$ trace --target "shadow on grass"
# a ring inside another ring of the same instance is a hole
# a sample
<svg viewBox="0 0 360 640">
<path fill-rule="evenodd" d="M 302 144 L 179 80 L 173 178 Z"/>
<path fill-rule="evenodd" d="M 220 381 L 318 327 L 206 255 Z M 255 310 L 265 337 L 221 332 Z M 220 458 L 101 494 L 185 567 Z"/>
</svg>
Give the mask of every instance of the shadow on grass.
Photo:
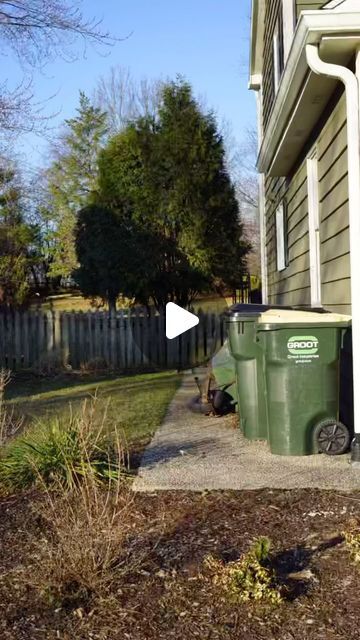
<svg viewBox="0 0 360 640">
<path fill-rule="evenodd" d="M 199 457 L 206 456 L 206 453 L 212 448 L 219 446 L 216 440 L 209 438 L 203 438 L 199 441 L 193 442 L 186 441 L 163 445 L 154 445 L 146 451 L 142 460 L 142 467 L 150 469 L 170 461 L 170 460 L 181 459 L 185 457 L 194 456 L 194 465 L 198 461 Z"/>
<path fill-rule="evenodd" d="M 107 388 L 107 384 L 113 382 L 124 387 L 137 386 L 142 384 L 146 386 L 150 385 L 156 380 L 175 378 L 177 374 L 172 372 L 137 371 L 123 373 L 118 371 L 113 373 L 85 374 L 76 373 L 60 374 L 55 377 L 41 377 L 34 374 L 16 373 L 8 386 L 6 390 L 6 399 L 11 401 L 35 395 L 49 393 L 63 392 L 65 396 L 68 389 L 76 387 L 85 387 L 94 388 L 103 386 Z"/>
</svg>

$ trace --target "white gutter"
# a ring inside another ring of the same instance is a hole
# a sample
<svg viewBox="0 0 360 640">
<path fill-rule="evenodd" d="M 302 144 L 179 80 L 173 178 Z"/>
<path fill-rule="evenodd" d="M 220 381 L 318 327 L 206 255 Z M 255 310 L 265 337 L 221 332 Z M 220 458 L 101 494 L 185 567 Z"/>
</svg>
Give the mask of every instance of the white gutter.
<svg viewBox="0 0 360 640">
<path fill-rule="evenodd" d="M 345 86 L 347 121 L 348 172 L 349 208 L 349 228 L 350 250 L 352 320 L 353 379 L 354 419 L 355 434 L 360 439 L 360 289 L 357 276 L 360 272 L 360 144 L 360 115 L 359 84 L 356 75 L 348 68 L 335 64 L 326 63 L 319 57 L 318 45 L 312 44 L 306 44 L 306 56 L 309 67 L 315 74 L 328 76 L 341 81 Z"/>
</svg>

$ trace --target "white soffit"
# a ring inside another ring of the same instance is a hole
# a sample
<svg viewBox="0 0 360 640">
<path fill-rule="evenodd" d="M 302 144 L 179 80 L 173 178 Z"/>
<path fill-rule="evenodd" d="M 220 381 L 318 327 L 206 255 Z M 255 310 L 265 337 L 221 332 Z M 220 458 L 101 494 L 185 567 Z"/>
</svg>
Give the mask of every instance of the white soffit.
<svg viewBox="0 0 360 640">
<path fill-rule="evenodd" d="M 359 0 L 332 0 L 325 5 L 324 5 L 323 9 L 331 9 L 338 12 L 346 12 L 350 11 L 351 12 L 359 10 Z"/>
<path fill-rule="evenodd" d="M 258 170 L 274 176 L 286 176 L 290 170 L 327 103 L 336 87 L 336 80 L 315 75 L 310 71 L 306 62 L 305 49 L 307 43 L 320 44 L 320 55 L 326 61 L 346 65 L 360 42 L 360 0 L 358 0 L 358 11 L 350 14 L 339 13 L 335 14 L 333 10 L 311 11 L 303 12 L 299 21 L 290 53 L 282 78 L 277 96 L 259 154 L 258 163 Z"/>
<path fill-rule="evenodd" d="M 309 72 L 301 92 L 298 97 L 291 116 L 283 133 L 275 152 L 275 154 L 267 173 L 272 176 L 286 176 L 303 148 L 309 134 L 315 126 L 319 119 L 328 101 L 329 97 L 336 88 L 336 81 L 332 79 L 321 76 L 317 76 L 313 73 Z"/>
</svg>

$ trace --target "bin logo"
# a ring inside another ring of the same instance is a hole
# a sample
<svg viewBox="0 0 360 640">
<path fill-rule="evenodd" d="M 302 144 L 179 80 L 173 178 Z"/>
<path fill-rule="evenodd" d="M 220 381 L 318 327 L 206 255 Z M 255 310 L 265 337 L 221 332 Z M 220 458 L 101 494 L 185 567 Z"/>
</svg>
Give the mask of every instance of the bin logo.
<svg viewBox="0 0 360 640">
<path fill-rule="evenodd" d="M 287 347 L 290 353 L 296 356 L 309 356 L 317 354 L 318 350 L 319 342 L 317 338 L 313 336 L 295 336 L 288 339 Z"/>
</svg>

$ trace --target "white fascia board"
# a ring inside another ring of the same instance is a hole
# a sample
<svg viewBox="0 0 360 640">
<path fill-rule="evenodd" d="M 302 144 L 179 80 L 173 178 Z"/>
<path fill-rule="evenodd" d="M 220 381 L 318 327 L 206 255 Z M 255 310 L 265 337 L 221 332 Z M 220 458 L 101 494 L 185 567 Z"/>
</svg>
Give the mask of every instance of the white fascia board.
<svg viewBox="0 0 360 640">
<path fill-rule="evenodd" d="M 270 119 L 266 129 L 262 145 L 258 156 L 257 167 L 260 172 L 267 172 L 285 127 L 293 109 L 294 102 L 302 87 L 305 77 L 309 70 L 306 60 L 305 50 L 306 44 L 318 44 L 323 36 L 360 32 L 360 11 L 344 13 L 335 13 L 331 10 L 322 10 L 320 11 L 308 11 L 302 12 L 295 34 L 294 39 L 282 77 Z"/>
<path fill-rule="evenodd" d="M 252 0 L 251 19 L 250 57 L 250 78 L 262 74 L 263 54 L 264 20 L 265 14 L 265 4 L 264 0 Z M 256 86 L 254 90 L 258 90 Z"/>
<path fill-rule="evenodd" d="M 252 0 L 251 15 L 251 25 L 250 48 L 250 76 L 254 75 L 256 66 L 255 62 L 256 54 L 257 33 L 258 21 L 258 0 Z"/>
</svg>

